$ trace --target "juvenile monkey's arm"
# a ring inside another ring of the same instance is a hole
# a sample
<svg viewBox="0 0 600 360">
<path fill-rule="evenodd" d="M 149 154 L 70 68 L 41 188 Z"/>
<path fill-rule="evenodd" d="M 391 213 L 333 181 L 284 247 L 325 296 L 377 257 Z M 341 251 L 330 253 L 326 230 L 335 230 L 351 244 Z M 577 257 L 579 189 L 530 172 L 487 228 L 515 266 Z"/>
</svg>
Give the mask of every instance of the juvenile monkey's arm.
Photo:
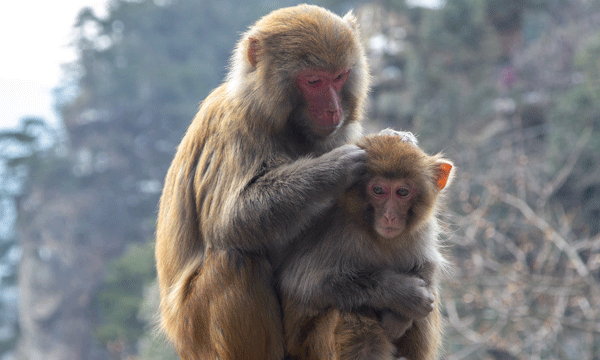
<svg viewBox="0 0 600 360">
<path fill-rule="evenodd" d="M 374 270 L 370 269 L 342 271 L 324 268 L 318 269 L 305 267 L 296 272 L 284 274 L 281 279 L 283 291 L 307 307 L 317 311 L 330 307 L 334 307 L 344 310 L 353 310 L 362 307 L 367 307 L 379 310 L 389 310 L 411 319 L 419 319 L 425 317 L 433 308 L 434 297 L 427 284 L 423 279 L 413 275 L 386 270 Z M 312 265 L 323 264 L 323 260 L 305 258 L 305 262 Z"/>
</svg>

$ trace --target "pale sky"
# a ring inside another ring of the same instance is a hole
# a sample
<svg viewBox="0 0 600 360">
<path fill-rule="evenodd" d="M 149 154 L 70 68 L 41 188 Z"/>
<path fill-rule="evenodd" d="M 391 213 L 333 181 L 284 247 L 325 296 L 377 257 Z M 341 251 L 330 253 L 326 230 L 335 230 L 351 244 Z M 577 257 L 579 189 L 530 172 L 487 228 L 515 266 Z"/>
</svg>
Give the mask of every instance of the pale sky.
<svg viewBox="0 0 600 360">
<path fill-rule="evenodd" d="M 9 0 L 0 3 L 0 46 L 3 54 L 0 58 L 0 127 L 15 127 L 22 117 L 31 116 L 41 117 L 54 123 L 57 122 L 53 107 L 52 89 L 57 86 L 61 77 L 61 64 L 75 58 L 75 54 L 68 46 L 70 40 L 71 30 L 80 9 L 86 6 L 92 7 L 100 17 L 106 15 L 107 0 L 60 0 L 56 1 L 38 0 Z"/>
</svg>

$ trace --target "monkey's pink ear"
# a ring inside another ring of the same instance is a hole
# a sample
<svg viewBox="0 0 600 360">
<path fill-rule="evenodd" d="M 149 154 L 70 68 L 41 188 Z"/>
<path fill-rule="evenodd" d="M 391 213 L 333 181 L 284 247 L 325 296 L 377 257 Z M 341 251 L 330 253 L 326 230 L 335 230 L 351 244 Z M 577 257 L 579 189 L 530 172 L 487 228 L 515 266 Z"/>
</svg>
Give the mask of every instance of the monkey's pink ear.
<svg viewBox="0 0 600 360">
<path fill-rule="evenodd" d="M 438 189 L 441 190 L 446 186 L 450 175 L 451 170 L 453 166 L 451 163 L 447 163 L 443 162 L 438 164 L 440 165 L 439 166 L 437 182 Z"/>
<path fill-rule="evenodd" d="M 249 62 L 253 68 L 257 68 L 256 67 L 261 46 L 260 45 L 260 41 L 258 38 L 254 37 L 249 37 L 248 42 L 247 57 Z"/>
</svg>

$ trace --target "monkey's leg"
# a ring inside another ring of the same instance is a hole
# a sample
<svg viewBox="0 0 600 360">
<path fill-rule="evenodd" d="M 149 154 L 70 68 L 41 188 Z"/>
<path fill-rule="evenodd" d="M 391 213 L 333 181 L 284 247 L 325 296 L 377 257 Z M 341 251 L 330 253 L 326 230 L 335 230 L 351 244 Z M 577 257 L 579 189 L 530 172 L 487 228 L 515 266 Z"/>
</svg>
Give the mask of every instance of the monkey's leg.
<svg viewBox="0 0 600 360">
<path fill-rule="evenodd" d="M 284 356 L 283 330 L 280 315 L 280 306 L 271 284 L 272 272 L 269 262 L 263 257 L 254 257 L 223 251 L 208 252 L 202 267 L 190 282 L 189 290 L 184 306 L 184 314 L 180 330 L 182 340 L 178 345 L 180 357 L 185 360 L 252 360 L 256 359 L 281 360 Z"/>
<path fill-rule="evenodd" d="M 343 312 L 336 309 L 331 309 L 327 313 L 307 321 L 300 331 L 301 338 L 297 347 L 292 344 L 288 343 L 289 352 L 295 358 L 303 360 L 389 360 L 395 359 L 394 354 L 395 348 L 386 335 L 375 316 L 347 312 Z"/>
<path fill-rule="evenodd" d="M 435 303 L 435 308 L 428 316 L 423 319 L 418 320 L 414 320 L 413 325 L 401 338 L 394 342 L 397 348 L 397 356 L 406 358 L 412 360 L 434 360 L 439 359 L 439 354 L 442 340 L 441 321 L 441 316 L 439 310 L 439 303 Z"/>
<path fill-rule="evenodd" d="M 389 311 L 384 311 L 380 317 L 380 323 L 386 334 L 393 342 L 398 339 L 405 334 L 408 329 L 412 326 L 413 320 L 406 319 L 404 317 Z"/>
</svg>

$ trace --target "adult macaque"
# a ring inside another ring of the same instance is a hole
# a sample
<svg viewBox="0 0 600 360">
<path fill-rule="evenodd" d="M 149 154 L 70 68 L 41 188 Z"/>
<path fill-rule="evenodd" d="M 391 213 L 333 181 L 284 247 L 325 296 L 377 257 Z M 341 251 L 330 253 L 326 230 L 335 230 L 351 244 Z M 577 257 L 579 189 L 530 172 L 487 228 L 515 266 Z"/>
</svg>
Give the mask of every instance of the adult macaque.
<svg viewBox="0 0 600 360">
<path fill-rule="evenodd" d="M 167 175 L 158 213 L 156 256 L 161 299 L 160 310 L 162 327 L 183 360 L 240 359 L 280 360 L 285 356 L 280 306 L 273 285 L 273 262 L 293 240 L 334 204 L 335 199 L 357 180 L 364 165 L 366 152 L 355 145 L 344 145 L 358 136 L 368 85 L 368 69 L 355 18 L 349 13 L 342 18 L 317 6 L 301 5 L 275 11 L 262 18 L 243 35 L 233 55 L 231 69 L 226 81 L 205 99 L 179 147 Z"/>
<path fill-rule="evenodd" d="M 441 193 L 451 179 L 452 163 L 439 155 L 429 156 L 418 147 L 413 134 L 385 131 L 378 135 L 367 137 L 358 142 L 358 146 L 367 151 L 367 172 L 364 180 L 351 187 L 303 238 L 288 249 L 288 256 L 283 259 L 277 270 L 283 306 L 287 350 L 292 357 L 299 359 L 355 359 L 386 360 L 404 357 L 410 360 L 437 359 L 441 340 L 441 327 L 437 293 L 439 273 L 448 264 L 439 250 L 437 213 Z"/>
</svg>

